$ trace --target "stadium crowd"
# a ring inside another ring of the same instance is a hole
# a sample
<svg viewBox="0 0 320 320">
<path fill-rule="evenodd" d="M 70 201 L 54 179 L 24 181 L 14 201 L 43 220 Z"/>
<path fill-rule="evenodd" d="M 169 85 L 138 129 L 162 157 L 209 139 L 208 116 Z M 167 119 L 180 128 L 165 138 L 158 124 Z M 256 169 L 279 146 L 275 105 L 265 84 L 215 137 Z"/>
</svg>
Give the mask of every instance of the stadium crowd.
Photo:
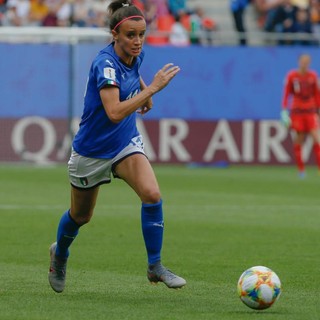
<svg viewBox="0 0 320 320">
<path fill-rule="evenodd" d="M 105 27 L 106 5 L 106 0 L 21 0 L 0 0 L 0 22 L 2 26 L 35 26 L 66 27 L 70 26 L 83 27 Z"/>
<path fill-rule="evenodd" d="M 103 28 L 109 23 L 106 20 L 106 11 L 110 0 L 0 0 L 0 26 L 22 27 L 27 26 L 58 27 L 92 27 Z M 202 41 L 202 31 L 205 31 L 206 40 L 210 41 L 211 38 L 209 33 L 216 28 L 215 21 L 205 15 L 203 8 L 195 8 L 193 11 L 188 8 L 186 0 L 132 0 L 132 2 L 144 12 L 147 21 L 148 35 L 147 40 L 151 43 L 161 44 L 167 42 L 177 45 L 187 45 L 191 43 L 198 43 Z"/>
<path fill-rule="evenodd" d="M 132 0 L 132 3 L 139 7 L 145 14 L 148 29 L 147 42 L 154 44 L 162 44 L 169 43 L 180 46 L 192 44 L 212 44 L 214 37 L 214 33 L 219 27 L 217 23 L 212 17 L 206 16 L 205 0 L 202 7 L 196 7 L 191 9 L 188 5 L 189 0 Z M 57 27 L 95 27 L 102 28 L 107 25 L 106 12 L 110 0 L 0 0 L 0 26 L 44 26 Z M 242 46 L 247 44 L 245 35 L 247 30 L 245 22 L 245 13 L 248 6 L 254 6 L 257 24 L 257 30 L 268 32 L 285 34 L 294 33 L 315 34 L 319 39 L 320 35 L 320 0 L 229 0 L 231 13 L 234 19 L 234 28 L 242 35 L 239 42 Z M 311 44 L 310 40 L 279 40 L 279 44 Z"/>
<path fill-rule="evenodd" d="M 244 14 L 248 5 L 253 5 L 257 16 L 257 28 L 266 32 L 271 32 L 282 35 L 279 39 L 278 44 L 290 44 L 306 45 L 313 44 L 313 38 L 309 35 L 315 35 L 315 38 L 319 39 L 320 29 L 320 0 L 230 0 L 230 9 L 234 18 L 234 25 L 236 30 L 243 35 L 239 38 L 239 44 L 243 45 L 247 45 L 245 33 L 246 31 L 244 19 Z M 296 34 L 294 33 L 304 34 L 304 37 L 294 37 L 293 39 L 289 37 L 285 37 L 286 34 Z"/>
</svg>

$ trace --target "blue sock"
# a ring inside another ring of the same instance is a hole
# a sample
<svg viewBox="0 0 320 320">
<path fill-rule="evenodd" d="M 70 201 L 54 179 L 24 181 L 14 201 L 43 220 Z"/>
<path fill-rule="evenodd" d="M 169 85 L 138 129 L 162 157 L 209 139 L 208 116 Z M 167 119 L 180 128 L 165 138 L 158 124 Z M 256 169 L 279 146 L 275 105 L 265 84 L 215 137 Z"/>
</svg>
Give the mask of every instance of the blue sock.
<svg viewBox="0 0 320 320">
<path fill-rule="evenodd" d="M 69 255 L 69 249 L 68 249 L 73 241 L 77 235 L 80 227 L 71 217 L 70 214 L 70 210 L 69 210 L 65 212 L 61 218 L 58 228 L 57 235 L 57 240 L 56 255 L 62 258 L 67 258 Z"/>
<path fill-rule="evenodd" d="M 148 204 L 142 203 L 141 212 L 141 216 L 142 230 L 148 257 L 148 263 L 152 265 L 161 260 L 161 253 L 163 237 L 164 225 L 163 219 L 162 204 L 161 199 L 158 203 L 152 204 Z"/>
</svg>

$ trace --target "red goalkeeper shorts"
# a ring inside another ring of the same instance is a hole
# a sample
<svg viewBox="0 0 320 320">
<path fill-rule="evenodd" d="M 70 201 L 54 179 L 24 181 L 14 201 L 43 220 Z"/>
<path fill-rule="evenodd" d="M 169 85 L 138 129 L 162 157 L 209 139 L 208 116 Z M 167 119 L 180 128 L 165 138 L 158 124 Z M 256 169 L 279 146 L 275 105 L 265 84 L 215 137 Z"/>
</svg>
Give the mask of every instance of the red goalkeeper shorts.
<svg viewBox="0 0 320 320">
<path fill-rule="evenodd" d="M 301 113 L 299 114 L 292 114 L 291 117 L 291 128 L 298 132 L 309 132 L 315 129 L 319 129 L 319 118 L 317 114 L 313 113 Z"/>
</svg>

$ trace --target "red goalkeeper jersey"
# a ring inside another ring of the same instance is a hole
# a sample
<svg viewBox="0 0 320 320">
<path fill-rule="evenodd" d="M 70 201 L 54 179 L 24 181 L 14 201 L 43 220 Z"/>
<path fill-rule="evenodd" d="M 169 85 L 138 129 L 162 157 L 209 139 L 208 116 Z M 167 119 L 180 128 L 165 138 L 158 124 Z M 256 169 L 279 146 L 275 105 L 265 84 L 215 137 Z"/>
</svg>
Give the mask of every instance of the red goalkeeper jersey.
<svg viewBox="0 0 320 320">
<path fill-rule="evenodd" d="M 296 70 L 289 72 L 286 78 L 285 83 L 282 105 L 283 105 L 283 108 L 290 108 L 293 112 L 298 110 L 307 111 L 316 111 L 316 109 L 320 107 L 320 91 L 318 81 L 318 74 L 314 71 L 307 71 L 306 73 L 302 74 Z"/>
</svg>

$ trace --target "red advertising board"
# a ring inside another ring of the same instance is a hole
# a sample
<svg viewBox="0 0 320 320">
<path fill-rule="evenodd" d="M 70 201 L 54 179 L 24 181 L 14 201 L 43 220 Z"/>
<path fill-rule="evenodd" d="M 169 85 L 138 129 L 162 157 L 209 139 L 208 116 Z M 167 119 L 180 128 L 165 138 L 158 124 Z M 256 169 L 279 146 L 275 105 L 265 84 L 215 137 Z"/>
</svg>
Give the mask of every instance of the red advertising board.
<svg viewBox="0 0 320 320">
<path fill-rule="evenodd" d="M 139 129 L 144 138 L 145 149 L 152 163 L 178 163 L 210 165 L 249 164 L 274 164 L 281 165 L 294 163 L 292 156 L 292 142 L 290 133 L 279 121 L 271 120 L 263 120 L 257 121 L 253 120 L 231 121 L 224 120 L 214 121 L 190 121 L 182 119 L 163 119 L 159 120 L 138 121 Z M 34 116 L 17 119 L 0 119 L 1 134 L 0 139 L 1 150 L 0 157 L 0 162 L 11 162 L 28 161 L 37 163 L 66 162 L 70 152 L 71 140 L 68 128 L 69 124 L 65 119 L 50 119 Z M 304 149 L 304 157 L 307 162 L 313 163 L 312 148 L 312 140 L 307 140 Z M 79 119 L 75 119 L 72 124 L 73 134 L 77 131 Z"/>
</svg>

